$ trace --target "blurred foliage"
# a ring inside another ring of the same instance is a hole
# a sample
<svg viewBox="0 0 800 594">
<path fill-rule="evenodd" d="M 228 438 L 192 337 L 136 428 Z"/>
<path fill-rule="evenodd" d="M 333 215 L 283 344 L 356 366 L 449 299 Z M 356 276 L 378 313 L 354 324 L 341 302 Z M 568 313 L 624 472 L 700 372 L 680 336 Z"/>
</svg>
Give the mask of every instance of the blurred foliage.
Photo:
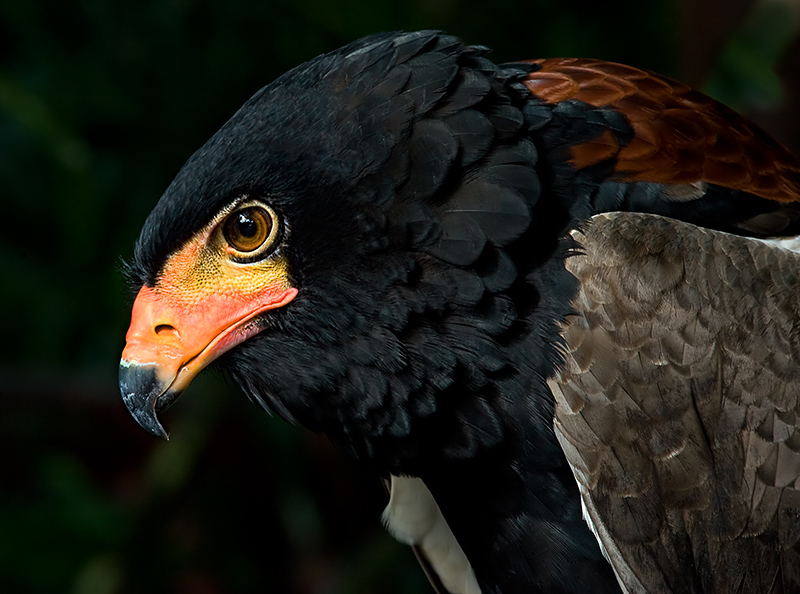
<svg viewBox="0 0 800 594">
<path fill-rule="evenodd" d="M 162 444 L 141 431 L 124 411 L 116 387 L 116 370 L 132 300 L 119 274 L 120 258 L 129 256 L 140 224 L 181 164 L 259 87 L 302 61 L 375 31 L 440 27 L 473 43 L 489 45 L 496 61 L 555 55 L 590 56 L 625 62 L 675 75 L 679 74 L 676 1 L 516 0 L 369 1 L 365 0 L 150 0 L 110 2 L 103 0 L 0 0 L 0 196 L 5 224 L 0 235 L 1 307 L 5 334 L 0 353 L 0 592 L 15 594 L 89 594 L 269 592 L 343 594 L 358 592 L 404 593 L 429 591 L 410 550 L 393 542 L 378 525 L 385 499 L 380 483 L 334 451 L 325 439 L 267 417 L 212 372 L 199 380 L 166 420 L 173 438 Z M 758 21 L 744 25 L 723 55 L 710 87 L 717 92 L 776 96 L 771 67 L 794 33 L 784 31 L 785 20 L 756 12 Z"/>
<path fill-rule="evenodd" d="M 733 108 L 742 111 L 773 106 L 784 99 L 783 86 L 775 67 L 792 42 L 796 40 L 800 23 L 800 3 L 796 0 L 761 0 L 756 2 L 738 29 L 734 31 L 717 61 L 717 66 L 710 74 L 703 89 L 707 93 Z"/>
</svg>

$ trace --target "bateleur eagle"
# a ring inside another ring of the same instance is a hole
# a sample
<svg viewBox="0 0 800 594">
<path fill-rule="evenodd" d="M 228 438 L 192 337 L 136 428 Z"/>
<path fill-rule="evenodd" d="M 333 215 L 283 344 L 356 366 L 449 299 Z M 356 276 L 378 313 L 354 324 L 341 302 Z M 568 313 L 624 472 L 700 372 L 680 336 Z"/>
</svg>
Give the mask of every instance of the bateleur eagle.
<svg viewBox="0 0 800 594">
<path fill-rule="evenodd" d="M 328 438 L 386 479 L 391 494 L 384 520 L 398 539 L 415 546 L 435 588 L 451 594 L 517 594 L 537 592 L 763 593 L 800 592 L 800 368 L 800 262 L 797 255 L 763 239 L 800 233 L 800 164 L 785 148 L 733 111 L 672 80 L 628 66 L 593 60 L 553 59 L 498 65 L 485 58 L 486 50 L 431 31 L 370 36 L 295 68 L 256 93 L 182 168 L 144 224 L 128 271 L 137 292 L 120 369 L 122 399 L 139 424 L 156 435 L 166 436 L 155 414 L 170 405 L 201 369 L 222 355 L 218 362 L 253 401 Z"/>
</svg>

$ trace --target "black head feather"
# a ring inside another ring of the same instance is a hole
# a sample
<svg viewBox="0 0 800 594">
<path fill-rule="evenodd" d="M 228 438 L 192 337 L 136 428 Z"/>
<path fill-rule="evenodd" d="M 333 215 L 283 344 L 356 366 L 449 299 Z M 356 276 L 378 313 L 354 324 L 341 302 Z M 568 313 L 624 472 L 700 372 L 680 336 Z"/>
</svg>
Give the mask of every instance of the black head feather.
<svg viewBox="0 0 800 594">
<path fill-rule="evenodd" d="M 258 92 L 187 162 L 148 219 L 136 246 L 133 270 L 140 283 L 153 284 L 166 257 L 239 195 L 260 196 L 280 214 L 288 231 L 283 246 L 300 293 L 295 303 L 264 318 L 265 330 L 230 353 L 223 362 L 250 396 L 317 431 L 324 431 L 354 455 L 393 470 L 412 472 L 421 451 L 438 451 L 445 457 L 467 458 L 506 440 L 508 400 L 534 398 L 530 378 L 547 376 L 558 359 L 556 321 L 566 315 L 566 299 L 547 298 L 548 288 L 531 282 L 539 265 L 558 251 L 551 275 L 569 295 L 571 278 L 558 267 L 567 250 L 558 240 L 570 216 L 557 202 L 539 205 L 541 182 L 536 172 L 537 150 L 527 133 L 526 104 L 530 96 L 513 83 L 528 71 L 524 68 L 505 70 L 482 58 L 484 48 L 472 48 L 437 32 L 376 35 L 301 65 Z M 540 232 L 544 220 L 557 221 L 553 228 Z M 563 212 L 547 220 L 544 210 Z"/>
<path fill-rule="evenodd" d="M 545 383 L 561 361 L 559 328 L 578 285 L 562 264 L 574 246 L 565 231 L 574 224 L 575 185 L 552 189 L 553 166 L 539 160 L 541 134 L 552 118 L 552 107 L 535 102 L 519 82 L 531 65 L 499 67 L 482 57 L 485 51 L 436 32 L 377 35 L 301 65 L 258 92 L 182 169 L 147 221 L 138 242 L 131 274 L 140 284 L 154 283 L 167 256 L 242 194 L 262 198 L 278 213 L 286 229 L 281 246 L 299 294 L 289 305 L 262 316 L 262 332 L 240 344 L 220 360 L 249 397 L 285 417 L 320 432 L 381 472 L 424 476 L 448 515 L 456 519 L 472 513 L 462 496 L 447 497 L 448 485 L 476 489 L 473 498 L 492 500 L 501 516 L 532 525 L 545 522 L 559 532 L 563 546 L 578 537 L 593 564 L 605 564 L 582 523 L 578 499 L 570 499 L 569 512 L 554 517 L 552 509 L 566 506 L 560 497 L 575 484 L 552 431 L 553 403 Z M 532 540 L 491 533 L 489 514 L 483 527 L 458 536 L 467 552 L 488 548 L 531 552 L 557 538 L 547 531 Z M 542 496 L 532 512 L 519 492 L 535 488 Z M 460 469 L 471 463 L 481 477 L 477 487 Z M 524 458 L 528 467 L 499 462 Z M 566 578 L 552 574 L 552 584 Z"/>
</svg>

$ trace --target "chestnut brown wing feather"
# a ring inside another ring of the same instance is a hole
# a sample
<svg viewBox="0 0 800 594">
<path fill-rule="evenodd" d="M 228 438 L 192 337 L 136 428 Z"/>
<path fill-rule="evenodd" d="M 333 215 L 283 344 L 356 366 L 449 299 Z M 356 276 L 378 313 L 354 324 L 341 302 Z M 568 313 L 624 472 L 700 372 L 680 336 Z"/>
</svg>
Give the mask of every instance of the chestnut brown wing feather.
<svg viewBox="0 0 800 594">
<path fill-rule="evenodd" d="M 611 135 L 572 147 L 572 163 L 579 169 L 610 158 L 615 158 L 614 171 L 616 181 L 679 184 L 703 182 L 753 194 L 769 200 L 787 202 L 800 201 L 800 163 L 789 151 L 754 124 L 725 106 L 687 86 L 665 77 L 629 66 L 590 59 L 546 59 L 531 61 L 541 68 L 530 74 L 524 83 L 532 94 L 548 103 L 576 100 L 600 108 L 614 109 L 625 115 L 633 131 L 633 139 L 620 143 Z"/>
<path fill-rule="evenodd" d="M 569 259 L 567 265 L 583 285 L 564 333 L 568 351 L 564 372 L 550 383 L 557 401 L 555 428 L 582 492 L 587 513 L 622 582 L 633 592 L 643 586 L 649 592 L 789 592 L 800 587 L 800 421 L 797 417 L 797 399 L 800 392 L 800 280 L 800 256 L 759 241 L 707 230 L 659 216 L 627 213 L 596 216 L 579 239 L 585 253 Z"/>
</svg>

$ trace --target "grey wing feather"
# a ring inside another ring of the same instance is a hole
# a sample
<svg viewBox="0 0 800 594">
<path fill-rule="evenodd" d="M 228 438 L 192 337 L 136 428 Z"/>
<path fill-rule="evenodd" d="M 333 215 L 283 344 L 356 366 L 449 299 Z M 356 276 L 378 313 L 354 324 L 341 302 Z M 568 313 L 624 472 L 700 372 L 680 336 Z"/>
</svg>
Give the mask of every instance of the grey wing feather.
<svg viewBox="0 0 800 594">
<path fill-rule="evenodd" d="M 556 399 L 555 429 L 581 490 L 586 516 L 627 592 L 800 592 L 800 437 L 796 402 L 800 389 L 800 256 L 760 241 L 712 231 L 654 215 L 615 213 L 595 217 L 582 233 L 574 232 L 583 250 L 566 264 L 583 286 L 563 331 L 568 351 L 563 371 L 549 383 Z"/>
</svg>

